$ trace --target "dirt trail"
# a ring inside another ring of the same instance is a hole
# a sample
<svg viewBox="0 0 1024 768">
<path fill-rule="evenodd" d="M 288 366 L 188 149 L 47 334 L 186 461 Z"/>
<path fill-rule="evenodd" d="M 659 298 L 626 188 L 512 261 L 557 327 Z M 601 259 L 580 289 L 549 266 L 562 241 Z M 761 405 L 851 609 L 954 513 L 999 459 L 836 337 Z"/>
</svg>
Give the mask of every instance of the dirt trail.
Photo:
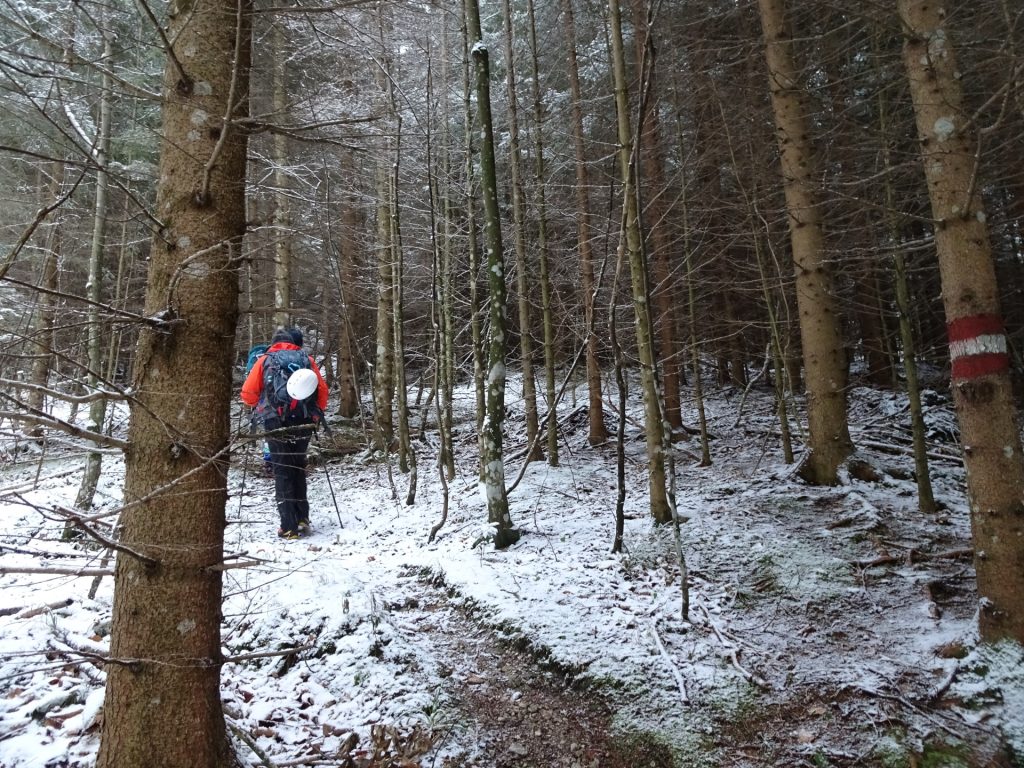
<svg viewBox="0 0 1024 768">
<path fill-rule="evenodd" d="M 481 627 L 451 604 L 441 591 L 427 587 L 422 599 L 426 602 L 415 607 L 426 615 L 419 628 L 433 637 L 438 657 L 446 659 L 440 671 L 449 685 L 445 686 L 458 715 L 461 749 L 443 762 L 449 768 L 638 768 L 671 768 L 672 760 L 649 745 L 619 742 L 612 735 L 612 712 L 603 698 L 572 687 L 559 673 L 542 669 L 533 655 L 502 642 L 491 629 Z"/>
</svg>

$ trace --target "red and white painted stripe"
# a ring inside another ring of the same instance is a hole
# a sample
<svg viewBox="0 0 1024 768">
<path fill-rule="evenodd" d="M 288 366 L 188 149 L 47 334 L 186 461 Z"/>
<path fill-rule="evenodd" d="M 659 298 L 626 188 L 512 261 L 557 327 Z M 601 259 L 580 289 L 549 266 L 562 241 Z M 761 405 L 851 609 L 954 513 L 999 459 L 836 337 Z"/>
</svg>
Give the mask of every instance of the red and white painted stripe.
<svg viewBox="0 0 1024 768">
<path fill-rule="evenodd" d="M 1004 371 L 1009 368 L 1009 362 L 1007 342 L 1001 317 L 997 315 L 979 315 L 956 319 L 947 324 L 950 356 L 952 364 L 952 377 L 954 381 L 968 380 Z"/>
</svg>

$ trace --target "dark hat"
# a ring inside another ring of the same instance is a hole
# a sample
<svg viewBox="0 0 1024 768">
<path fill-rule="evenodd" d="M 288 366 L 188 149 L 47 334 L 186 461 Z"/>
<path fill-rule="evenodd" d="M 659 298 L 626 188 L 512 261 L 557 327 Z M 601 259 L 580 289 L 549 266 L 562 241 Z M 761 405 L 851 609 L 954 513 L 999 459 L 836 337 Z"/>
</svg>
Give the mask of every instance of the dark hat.
<svg viewBox="0 0 1024 768">
<path fill-rule="evenodd" d="M 303 338 L 302 333 L 296 328 L 290 328 L 278 327 L 271 338 L 271 344 L 284 343 L 294 344 L 298 346 L 302 346 Z"/>
</svg>

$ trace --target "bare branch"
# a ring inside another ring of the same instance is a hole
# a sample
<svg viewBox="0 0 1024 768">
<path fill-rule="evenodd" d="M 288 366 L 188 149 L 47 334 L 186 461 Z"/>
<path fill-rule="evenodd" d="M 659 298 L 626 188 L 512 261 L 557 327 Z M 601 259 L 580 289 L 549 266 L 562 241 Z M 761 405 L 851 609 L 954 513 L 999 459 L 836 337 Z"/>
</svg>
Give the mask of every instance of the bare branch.
<svg viewBox="0 0 1024 768">
<path fill-rule="evenodd" d="M 69 522 L 77 528 L 106 547 L 130 556 L 140 561 L 148 568 L 154 568 L 159 565 L 159 561 L 103 536 L 85 523 L 79 514 L 72 510 L 62 507 L 56 507 L 55 510 L 66 517 Z"/>
<path fill-rule="evenodd" d="M 71 403 L 83 404 L 101 400 L 126 400 L 130 397 L 127 393 L 107 390 L 98 390 L 86 395 L 73 395 L 65 393 L 43 386 L 26 382 L 3 378 L 0 378 L 0 384 L 42 393 L 52 398 Z"/>
<path fill-rule="evenodd" d="M 85 429 L 55 417 L 49 416 L 41 412 L 29 413 L 17 411 L 0 411 L 0 418 L 7 418 L 17 422 L 47 427 L 61 431 L 76 437 L 89 440 L 101 446 L 123 450 L 127 448 L 127 441 Z"/>
<path fill-rule="evenodd" d="M 57 209 L 70 198 L 84 178 L 86 171 L 83 170 L 69 190 L 50 205 L 43 208 L 38 211 L 34 220 L 22 234 L 0 266 L 0 280 L 5 279 L 7 273 L 25 244 L 39 226 L 53 210 Z"/>
<path fill-rule="evenodd" d="M 91 568 L 77 568 L 53 566 L 49 567 L 25 567 L 0 565 L 0 575 L 24 574 L 63 575 L 78 577 L 109 576 L 114 574 L 113 569 Z"/>
</svg>

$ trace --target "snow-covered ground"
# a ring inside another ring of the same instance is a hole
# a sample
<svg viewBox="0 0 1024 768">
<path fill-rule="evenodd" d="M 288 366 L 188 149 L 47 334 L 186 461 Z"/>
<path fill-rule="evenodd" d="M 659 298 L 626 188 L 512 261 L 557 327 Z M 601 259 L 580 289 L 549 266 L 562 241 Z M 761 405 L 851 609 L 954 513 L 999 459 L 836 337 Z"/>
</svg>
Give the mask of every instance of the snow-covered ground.
<svg viewBox="0 0 1024 768">
<path fill-rule="evenodd" d="M 883 472 L 875 483 L 848 478 L 837 488 L 806 487 L 782 460 L 769 392 L 753 390 L 736 420 L 742 392 L 713 390 L 708 403 L 714 465 L 697 468 L 695 440 L 676 444 L 677 490 L 690 587 L 690 614 L 681 617 L 681 586 L 671 527 L 655 528 L 648 515 L 640 404 L 633 403 L 628 434 L 625 554 L 611 555 L 616 489 L 613 445 L 588 447 L 583 416 L 566 402 L 560 467 L 535 462 L 510 498 L 512 519 L 525 536 L 500 553 L 487 542 L 486 510 L 476 482 L 474 424 L 463 419 L 458 431 L 458 475 L 451 484 L 449 518 L 432 544 L 426 538 L 440 516 L 442 492 L 434 440 L 415 443 L 419 464 L 417 502 L 405 506 L 407 477 L 393 469 L 397 500 L 380 459 L 361 453 L 312 469 L 309 482 L 315 534 L 299 541 L 277 540 L 272 480 L 261 475 L 256 453 L 239 452 L 230 475 L 226 550 L 260 560 L 259 566 L 225 572 L 224 653 L 230 657 L 311 645 L 298 655 L 252 659 L 223 667 L 223 696 L 240 757 L 249 766 L 338 760 L 356 738 L 366 747 L 374 723 L 434 737 L 424 764 L 475 765 L 486 745 L 459 698 L 460 685 L 487 668 L 454 668 L 437 628 L 451 605 L 530 652 L 543 664 L 613 702 L 616 731 L 647 734 L 674 747 L 681 765 L 908 765 L 912 754 L 990 755 L 1003 740 L 1024 756 L 1024 658 L 1019 647 L 977 648 L 974 627 L 976 599 L 970 559 L 956 553 L 970 545 L 962 473 L 954 444 L 933 444 L 936 497 L 947 507 L 938 516 L 918 513 L 902 396 L 857 388 L 851 395 L 851 424 L 862 455 Z M 74 504 L 83 456 L 59 447 L 15 453 L 9 440 L 0 484 L 0 767 L 91 766 L 98 744 L 104 673 L 82 653 L 106 652 L 113 579 L 104 577 L 90 599 L 93 578 L 9 570 L 109 567 L 102 551 L 60 540 L 62 522 L 47 510 Z M 117 507 L 124 465 L 112 454 L 105 458 L 98 501 L 109 510 Z M 939 436 L 956 437 L 948 402 L 934 394 L 928 418 Z M 522 427 L 510 385 L 511 435 Z M 509 458 L 505 475 L 515 477 L 522 459 Z M 512 438 L 506 448 L 510 458 L 525 448 Z"/>
</svg>

